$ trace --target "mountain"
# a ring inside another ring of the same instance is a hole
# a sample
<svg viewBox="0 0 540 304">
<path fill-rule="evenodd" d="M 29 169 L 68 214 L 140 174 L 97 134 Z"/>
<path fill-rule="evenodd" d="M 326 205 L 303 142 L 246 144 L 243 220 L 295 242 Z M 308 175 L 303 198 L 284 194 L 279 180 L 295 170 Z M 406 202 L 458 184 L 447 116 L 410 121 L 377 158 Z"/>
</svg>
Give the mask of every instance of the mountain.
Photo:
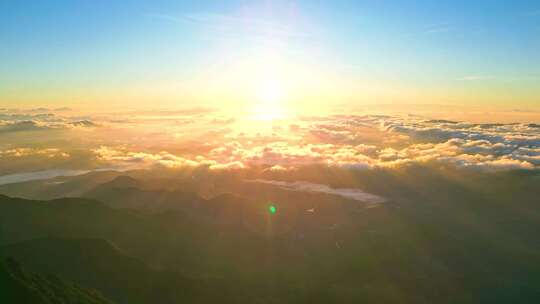
<svg viewBox="0 0 540 304">
<path fill-rule="evenodd" d="M 392 172 L 356 172 L 364 190 L 386 196 L 389 201 L 367 209 L 362 203 L 324 194 L 277 190 L 269 185 L 250 185 L 239 196 L 234 186 L 238 181 L 225 182 L 219 192 L 229 189 L 232 193 L 195 201 L 178 196 L 172 204 L 183 207 L 158 210 L 143 208 L 111 208 L 112 203 L 80 198 L 34 201 L 0 196 L 0 245 L 38 238 L 104 239 L 121 255 L 133 257 L 155 271 L 169 273 L 197 282 L 211 280 L 228 283 L 221 293 L 256 300 L 261 303 L 304 303 L 353 302 L 386 303 L 534 303 L 540 299 L 540 243 L 536 233 L 540 228 L 540 212 L 538 206 L 538 175 L 534 172 L 495 173 L 487 175 L 468 173 L 466 185 L 455 171 L 432 171 L 412 169 Z M 149 202 L 163 192 L 172 193 L 176 191 L 151 189 L 144 185 L 133 188 L 133 181 L 102 189 L 120 189 L 124 194 L 118 197 L 120 202 L 131 193 L 146 193 Z M 332 171 L 319 173 L 332 176 L 336 187 L 347 187 L 348 178 Z M 292 172 L 290 178 L 297 181 L 303 172 Z M 215 290 L 217 285 L 208 284 L 200 290 Z M 269 203 L 276 207 L 273 213 L 269 212 Z M 225 300 L 234 302 L 231 297 L 220 296 Z"/>
<path fill-rule="evenodd" d="M 141 261 L 123 254 L 108 241 L 97 239 L 42 238 L 25 241 L 0 247 L 0 256 L 13 258 L 25 264 L 28 268 L 41 273 L 51 273 L 85 286 L 91 286 L 119 303 L 178 303 L 182 302 L 197 303 L 210 303 L 215 301 L 218 293 L 223 301 L 232 300 L 232 295 L 227 295 L 227 290 L 230 282 L 214 279 L 189 279 L 173 272 L 159 271 L 150 268 Z M 213 289 L 214 294 L 206 292 Z"/>
<path fill-rule="evenodd" d="M 145 170 L 132 170 L 128 172 L 108 171 L 100 171 L 102 170 L 75 176 L 63 177 L 63 176 L 45 180 L 38 180 L 22 182 L 10 184 L 0 185 L 0 194 L 29 199 L 55 199 L 67 197 L 79 197 L 98 188 L 138 188 L 144 190 L 156 190 L 179 191 L 187 193 L 197 193 L 201 190 L 203 183 L 199 183 L 190 176 L 183 176 L 173 175 L 167 172 L 156 172 Z"/>
<path fill-rule="evenodd" d="M 101 185 L 107 187 L 120 188 L 136 188 L 141 187 L 142 183 L 138 180 L 134 178 L 129 176 L 122 175 L 117 177 L 116 177 L 112 180 L 106 183 L 105 183 Z"/>
<path fill-rule="evenodd" d="M 110 181 L 119 176 L 120 172 L 110 171 L 100 171 L 98 172 L 92 172 L 77 176 L 65 177 L 61 177 L 45 180 L 37 180 L 12 184 L 0 185 L 0 193 L 14 197 L 19 197 L 29 199 L 56 199 L 66 197 L 79 197 L 85 193 L 93 189 L 99 185 Z"/>
<path fill-rule="evenodd" d="M 131 280 L 125 280 L 126 278 L 147 277 L 148 271 L 143 263 L 135 259 L 123 255 L 107 241 L 98 239 L 78 239 L 44 238 L 25 241 L 0 247 L 0 256 L 13 258 L 21 262 L 27 267 L 41 273 L 52 273 L 63 278 L 67 278 L 84 286 L 90 286 L 102 291 L 114 299 L 123 300 L 118 303 L 127 303 L 120 292 L 123 282 L 127 283 Z"/>
<path fill-rule="evenodd" d="M 0 261 L 0 302 L 4 303 L 55 304 L 73 303 L 82 304 L 113 304 L 113 302 L 107 299 L 94 289 L 87 289 L 75 284 L 61 279 L 53 275 L 45 275 L 29 272 L 13 259 L 4 259 Z"/>
<path fill-rule="evenodd" d="M 174 209 L 180 210 L 193 207 L 203 200 L 196 193 L 179 191 L 145 189 L 143 185 L 140 181 L 128 176 L 119 176 L 110 181 L 99 185 L 85 193 L 81 195 L 86 198 L 95 199 L 101 201 L 114 208 L 128 208 L 152 211 L 160 211 Z"/>
</svg>

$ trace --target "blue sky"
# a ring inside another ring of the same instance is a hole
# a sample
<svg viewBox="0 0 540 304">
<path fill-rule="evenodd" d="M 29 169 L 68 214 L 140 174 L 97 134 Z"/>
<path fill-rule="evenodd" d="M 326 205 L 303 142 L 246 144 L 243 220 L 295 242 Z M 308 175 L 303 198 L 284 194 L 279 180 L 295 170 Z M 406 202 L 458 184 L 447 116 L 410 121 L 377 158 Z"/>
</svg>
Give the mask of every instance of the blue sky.
<svg viewBox="0 0 540 304">
<path fill-rule="evenodd" d="M 144 88 L 152 88 L 140 93 L 156 99 L 180 99 L 186 96 L 197 99 L 197 93 L 184 94 L 181 89 L 169 91 L 170 83 L 189 85 L 195 74 L 202 80 L 209 78 L 222 64 L 267 48 L 279 49 L 290 62 L 300 62 L 307 66 L 321 66 L 320 70 L 334 75 L 351 88 L 356 84 L 370 92 L 354 94 L 362 102 L 398 100 L 402 102 L 415 102 L 415 91 L 436 103 L 483 103 L 506 104 L 514 102 L 531 108 L 540 102 L 540 1 L 259 1 L 187 1 L 7 1 L 0 2 L 0 86 L 0 103 L 37 104 L 44 102 L 69 103 L 73 100 L 84 102 L 101 102 L 121 91 Z M 119 94 L 115 100 L 134 96 Z"/>
</svg>

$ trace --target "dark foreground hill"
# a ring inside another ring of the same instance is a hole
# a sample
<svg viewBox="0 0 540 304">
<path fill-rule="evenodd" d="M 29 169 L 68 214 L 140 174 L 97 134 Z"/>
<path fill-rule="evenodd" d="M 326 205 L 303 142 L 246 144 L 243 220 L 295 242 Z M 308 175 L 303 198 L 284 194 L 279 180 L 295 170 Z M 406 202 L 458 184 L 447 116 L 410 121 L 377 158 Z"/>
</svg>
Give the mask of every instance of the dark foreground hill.
<svg viewBox="0 0 540 304">
<path fill-rule="evenodd" d="M 117 303 L 214 303 L 218 301 L 222 303 L 231 303 L 256 300 L 248 298 L 242 290 L 234 286 L 233 282 L 220 279 L 190 279 L 176 273 L 151 269 L 143 262 L 122 254 L 107 241 L 98 239 L 43 238 L 25 241 L 0 247 L 0 257 L 15 258 L 31 270 L 48 274 L 53 274 L 85 286 L 90 286 L 102 292 Z M 76 303 L 70 300 L 65 303 Z M 247 286 L 257 284 L 243 284 Z"/>
<path fill-rule="evenodd" d="M 2 259 L 0 262 L 0 303 L 27 304 L 64 304 L 68 303 L 85 304 L 113 304 L 113 302 L 107 299 L 95 290 L 80 287 L 79 285 L 66 281 L 56 276 L 48 274 L 49 275 L 38 274 L 25 270 L 19 263 L 12 259 Z"/>
<path fill-rule="evenodd" d="M 393 203 L 385 203 L 375 208 L 359 208 L 355 203 L 329 199 L 312 194 L 305 200 L 292 200 L 277 203 L 276 214 L 267 213 L 266 201 L 252 200 L 232 195 L 225 195 L 196 203 L 179 201 L 183 208 L 162 212 L 113 208 L 96 201 L 76 198 L 47 201 L 31 201 L 0 196 L 0 244 L 16 243 L 37 238 L 56 238 L 101 239 L 107 241 L 85 242 L 90 248 L 110 248 L 86 269 L 75 262 L 70 263 L 75 270 L 71 275 L 60 267 L 49 271 L 71 276 L 75 281 L 77 273 L 88 273 L 106 265 L 124 265 L 116 258 L 130 256 L 129 271 L 118 266 L 118 276 L 131 273 L 109 287 L 112 291 L 124 289 L 122 281 L 134 281 L 135 286 L 149 286 L 168 273 L 172 281 L 185 282 L 179 285 L 162 285 L 174 290 L 217 294 L 220 303 L 533 303 L 540 302 L 540 243 L 537 232 L 540 228 L 540 215 L 534 177 L 526 175 L 512 177 L 512 183 L 496 176 L 487 183 L 478 184 L 479 190 L 458 182 L 431 175 L 421 181 L 422 175 L 416 175 L 414 183 L 405 178 L 396 177 L 384 179 L 392 182 Z M 150 295 L 137 294 L 143 299 L 153 299 L 165 292 L 147 287 Z M 63 248 L 73 256 L 77 256 L 70 246 L 57 244 L 42 252 L 54 252 L 54 248 Z M 150 280 L 140 279 L 132 269 L 141 269 Z M 183 294 L 186 304 L 200 301 Z M 43 264 L 49 266 L 48 255 L 26 259 L 44 258 Z M 130 182 L 119 186 L 127 189 L 135 185 Z M 176 296 L 167 303 L 182 303 Z M 92 253 L 93 249 L 80 251 Z M 380 186 L 374 181 L 372 187 Z"/>
</svg>

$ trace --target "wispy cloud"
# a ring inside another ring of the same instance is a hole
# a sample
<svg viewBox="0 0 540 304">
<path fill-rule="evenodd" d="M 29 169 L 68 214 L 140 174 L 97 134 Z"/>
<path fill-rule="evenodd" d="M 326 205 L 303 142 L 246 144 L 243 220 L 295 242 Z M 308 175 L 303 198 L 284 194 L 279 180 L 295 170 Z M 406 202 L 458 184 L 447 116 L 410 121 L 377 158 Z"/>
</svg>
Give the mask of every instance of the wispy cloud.
<svg viewBox="0 0 540 304">
<path fill-rule="evenodd" d="M 433 24 L 425 28 L 424 33 L 427 34 L 432 34 L 445 33 L 450 32 L 454 30 L 454 26 L 450 23 L 447 22 L 443 23 Z"/>
<path fill-rule="evenodd" d="M 368 193 L 356 188 L 332 188 L 326 185 L 307 182 L 303 181 L 289 182 L 270 180 L 257 179 L 255 180 L 246 180 L 246 182 L 253 183 L 259 183 L 273 185 L 286 190 L 302 192 L 312 192 L 321 193 L 340 196 L 349 199 L 370 203 L 381 203 L 387 201 L 383 197 Z"/>
<path fill-rule="evenodd" d="M 270 36 L 288 38 L 309 37 L 313 35 L 307 31 L 294 28 L 286 24 L 272 20 L 267 19 L 243 16 L 230 15 L 207 12 L 196 13 L 176 16 L 168 14 L 156 13 L 144 14 L 145 17 L 178 23 L 181 23 L 198 26 L 202 29 L 223 34 L 232 34 L 236 35 L 240 34 L 254 36 L 262 36 L 266 37 Z"/>
<path fill-rule="evenodd" d="M 455 24 L 448 22 L 440 22 L 438 23 L 426 24 L 423 26 L 416 28 L 408 29 L 404 29 L 400 36 L 407 37 L 416 37 L 426 35 L 432 35 L 443 34 L 452 32 L 456 30 Z"/>
<path fill-rule="evenodd" d="M 39 180 L 44 180 L 62 176 L 75 176 L 85 174 L 91 172 L 88 170 L 66 170 L 57 169 L 53 170 L 48 170 L 33 172 L 12 174 L 8 175 L 0 176 L 0 185 L 16 183 Z"/>
<path fill-rule="evenodd" d="M 467 75 L 469 76 L 465 76 L 458 78 L 458 80 L 467 81 L 477 81 L 490 80 L 495 78 L 494 76 L 488 75 Z"/>
<path fill-rule="evenodd" d="M 92 172 L 115 171 L 121 172 L 122 170 L 111 168 L 102 168 L 104 169 L 86 170 L 72 170 L 56 169 L 37 171 L 33 172 L 19 173 L 0 176 L 0 185 L 3 185 L 17 183 L 33 181 L 46 180 L 55 178 L 60 177 L 69 177 L 81 175 L 86 174 Z M 54 183 L 60 183 L 59 181 Z"/>
</svg>

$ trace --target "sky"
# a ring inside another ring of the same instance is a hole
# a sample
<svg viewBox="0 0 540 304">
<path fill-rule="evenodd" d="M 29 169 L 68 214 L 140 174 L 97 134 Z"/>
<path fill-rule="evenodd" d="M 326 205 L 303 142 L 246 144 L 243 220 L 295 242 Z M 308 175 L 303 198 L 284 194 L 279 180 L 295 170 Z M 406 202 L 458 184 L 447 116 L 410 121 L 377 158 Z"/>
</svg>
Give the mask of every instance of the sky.
<svg viewBox="0 0 540 304">
<path fill-rule="evenodd" d="M 163 107 L 190 106 L 240 109 L 248 107 L 263 113 L 277 112 L 284 107 L 302 109 L 327 106 L 389 104 L 440 104 L 540 111 L 540 1 L 221 1 L 19 1 L 5 0 L 0 3 L 0 107 Z"/>
</svg>

